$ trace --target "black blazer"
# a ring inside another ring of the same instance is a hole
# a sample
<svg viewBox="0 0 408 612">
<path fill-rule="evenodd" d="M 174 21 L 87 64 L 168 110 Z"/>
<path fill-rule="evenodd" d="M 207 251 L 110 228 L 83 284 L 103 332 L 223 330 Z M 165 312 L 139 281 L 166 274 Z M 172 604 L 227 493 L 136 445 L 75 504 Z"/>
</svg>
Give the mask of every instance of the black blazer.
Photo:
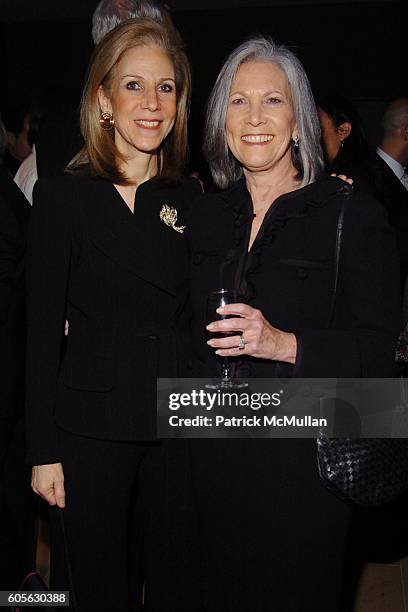
<svg viewBox="0 0 408 612">
<path fill-rule="evenodd" d="M 376 196 L 384 205 L 388 212 L 390 224 L 396 229 L 397 243 L 400 259 L 400 273 L 401 287 L 403 288 L 408 275 L 408 191 L 387 164 L 380 156 L 376 155 L 374 164 L 375 180 L 375 190 Z"/>
<path fill-rule="evenodd" d="M 9 175 L 6 168 L 0 166 L 0 418 L 18 417 L 23 413 L 24 399 L 25 315 L 24 266 L 27 227 L 31 208 L 28 201 Z"/>
<path fill-rule="evenodd" d="M 248 256 L 247 251 L 252 213 L 252 202 L 243 179 L 224 193 L 202 195 L 191 210 L 189 221 L 192 253 L 192 294 L 194 322 L 195 375 L 212 376 L 216 370 L 215 352 L 206 345 L 205 320 L 206 298 L 210 291 L 221 287 L 237 289 L 245 294 L 245 300 L 254 307 L 259 308 L 273 326 L 296 334 L 298 345 L 296 365 L 246 358 L 236 361 L 237 375 L 264 377 L 288 376 L 311 377 L 385 377 L 394 375 L 394 346 L 400 327 L 399 267 L 394 234 L 387 221 L 387 214 L 382 206 L 368 195 L 358 192 L 338 179 L 330 177 L 278 198 L 270 209 Z M 334 283 L 336 231 L 341 203 L 347 197 L 341 252 L 339 286 L 333 322 L 329 325 Z"/>
<path fill-rule="evenodd" d="M 35 189 L 33 214 L 29 232 L 28 257 L 27 435 L 29 463 L 38 464 L 60 461 L 56 424 L 69 431 L 97 438 L 116 440 L 145 440 L 155 438 L 156 376 L 174 376 L 187 373 L 189 355 L 186 305 L 188 293 L 188 255 L 185 235 L 160 220 L 160 211 L 165 204 L 178 210 L 177 227 L 184 225 L 183 209 L 200 190 L 198 182 L 190 178 L 172 186 L 152 179 L 138 187 L 133 215 L 113 185 L 99 178 L 65 176 L 38 182 Z M 64 320 L 69 320 L 69 332 L 65 351 L 63 345 Z"/>
</svg>

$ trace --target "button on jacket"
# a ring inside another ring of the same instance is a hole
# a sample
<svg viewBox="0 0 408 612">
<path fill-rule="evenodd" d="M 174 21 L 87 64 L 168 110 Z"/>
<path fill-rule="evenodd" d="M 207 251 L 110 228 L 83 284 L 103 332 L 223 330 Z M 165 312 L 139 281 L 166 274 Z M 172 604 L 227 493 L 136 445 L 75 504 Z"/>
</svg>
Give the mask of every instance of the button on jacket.
<svg viewBox="0 0 408 612">
<path fill-rule="evenodd" d="M 39 181 L 35 189 L 33 214 L 29 232 L 28 265 L 27 422 L 28 459 L 31 464 L 59 462 L 56 425 L 77 434 L 111 440 L 150 440 L 155 438 L 156 406 L 156 376 L 169 377 L 187 373 L 189 357 L 187 304 L 188 292 L 188 254 L 185 234 L 162 221 L 159 215 L 164 205 L 177 210 L 176 228 L 184 225 L 184 209 L 200 190 L 198 182 L 190 178 L 172 185 L 155 179 L 139 185 L 133 214 L 112 184 L 99 178 L 71 176 Z M 64 347 L 64 321 L 68 319 L 69 333 Z"/>
</svg>

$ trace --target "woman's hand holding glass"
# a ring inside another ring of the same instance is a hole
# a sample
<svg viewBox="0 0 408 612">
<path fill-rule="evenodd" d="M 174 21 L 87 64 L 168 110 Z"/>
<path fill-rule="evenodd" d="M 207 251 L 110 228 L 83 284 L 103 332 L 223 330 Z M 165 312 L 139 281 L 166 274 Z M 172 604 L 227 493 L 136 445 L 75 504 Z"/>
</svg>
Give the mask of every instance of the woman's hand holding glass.
<svg viewBox="0 0 408 612">
<path fill-rule="evenodd" d="M 243 303 L 229 304 L 217 309 L 217 313 L 228 316 L 233 317 L 212 322 L 207 326 L 207 330 L 216 334 L 230 334 L 223 337 L 211 338 L 207 343 L 216 350 L 216 354 L 222 357 L 235 357 L 239 355 L 247 355 L 258 358 L 286 362 L 294 364 L 296 360 L 297 348 L 296 336 L 292 333 L 282 331 L 272 326 L 264 317 L 261 311 Z M 235 331 L 237 335 L 229 335 Z"/>
</svg>

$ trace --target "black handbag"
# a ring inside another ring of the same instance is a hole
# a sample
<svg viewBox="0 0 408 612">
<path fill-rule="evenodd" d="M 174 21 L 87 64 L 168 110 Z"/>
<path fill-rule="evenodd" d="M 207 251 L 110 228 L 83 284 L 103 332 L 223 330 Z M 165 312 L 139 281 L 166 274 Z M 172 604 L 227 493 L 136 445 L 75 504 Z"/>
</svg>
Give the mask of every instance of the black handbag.
<svg viewBox="0 0 408 612">
<path fill-rule="evenodd" d="M 70 609 L 77 610 L 77 606 L 73 584 L 72 572 L 69 555 L 63 514 L 63 510 L 59 508 L 55 508 L 59 515 L 64 544 L 64 551 L 69 584 L 70 588 Z M 24 579 L 19 589 L 20 592 L 25 593 L 27 592 L 48 593 L 49 589 L 38 572 L 32 570 Z M 42 610 L 45 612 L 57 612 L 57 608 L 47 603 L 47 597 L 44 597 L 44 605 L 40 605 L 42 599 L 40 595 L 39 601 L 35 608 L 37 611 Z M 24 606 L 24 603 L 11 607 L 11 612 L 28 612 L 32 610 L 33 606 Z M 37 525 L 35 536 L 35 542 L 36 540 L 34 559 L 36 554 L 38 535 L 38 527 Z"/>
<path fill-rule="evenodd" d="M 317 457 L 319 474 L 325 486 L 344 501 L 364 506 L 377 506 L 392 501 L 408 489 L 408 439 L 358 438 L 329 438 L 321 432 L 317 440 Z M 328 327 L 330 327 L 333 319 L 339 276 L 341 244 L 347 196 L 345 196 L 342 203 L 337 226 L 335 257 L 335 275 L 332 304 Z"/>
<path fill-rule="evenodd" d="M 26 576 L 24 580 L 19 589 L 19 591 L 26 593 L 27 592 L 47 593 L 49 590 L 42 578 L 38 573 L 33 571 Z M 23 604 L 20 604 L 11 608 L 11 612 L 28 612 L 33 608 L 28 607 Z M 47 605 L 46 607 L 41 605 L 40 601 L 35 607 L 36 610 L 39 610 L 53 612 L 57 612 L 57 609 L 53 606 Z M 44 601 L 46 602 L 46 598 Z"/>
</svg>

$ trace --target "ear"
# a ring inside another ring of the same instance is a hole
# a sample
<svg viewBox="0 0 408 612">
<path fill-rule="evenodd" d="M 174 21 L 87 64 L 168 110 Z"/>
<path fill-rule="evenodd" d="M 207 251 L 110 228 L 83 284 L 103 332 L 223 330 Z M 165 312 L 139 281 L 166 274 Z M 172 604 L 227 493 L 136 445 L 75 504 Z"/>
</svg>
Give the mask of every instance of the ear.
<svg viewBox="0 0 408 612">
<path fill-rule="evenodd" d="M 110 100 L 106 94 L 104 89 L 102 85 L 100 85 L 98 89 L 98 99 L 101 110 L 101 112 L 112 112 L 112 109 L 111 105 Z"/>
<path fill-rule="evenodd" d="M 30 129 L 30 118 L 28 113 L 26 113 L 23 120 L 23 130 L 24 132 L 28 132 Z"/>
<path fill-rule="evenodd" d="M 16 137 L 14 133 L 10 131 L 7 131 L 7 134 L 8 146 L 12 147 L 15 145 L 16 141 Z"/>
<path fill-rule="evenodd" d="M 352 130 L 352 124 L 348 122 L 343 122 L 337 129 L 338 134 L 341 141 L 343 142 L 350 134 Z"/>
</svg>

